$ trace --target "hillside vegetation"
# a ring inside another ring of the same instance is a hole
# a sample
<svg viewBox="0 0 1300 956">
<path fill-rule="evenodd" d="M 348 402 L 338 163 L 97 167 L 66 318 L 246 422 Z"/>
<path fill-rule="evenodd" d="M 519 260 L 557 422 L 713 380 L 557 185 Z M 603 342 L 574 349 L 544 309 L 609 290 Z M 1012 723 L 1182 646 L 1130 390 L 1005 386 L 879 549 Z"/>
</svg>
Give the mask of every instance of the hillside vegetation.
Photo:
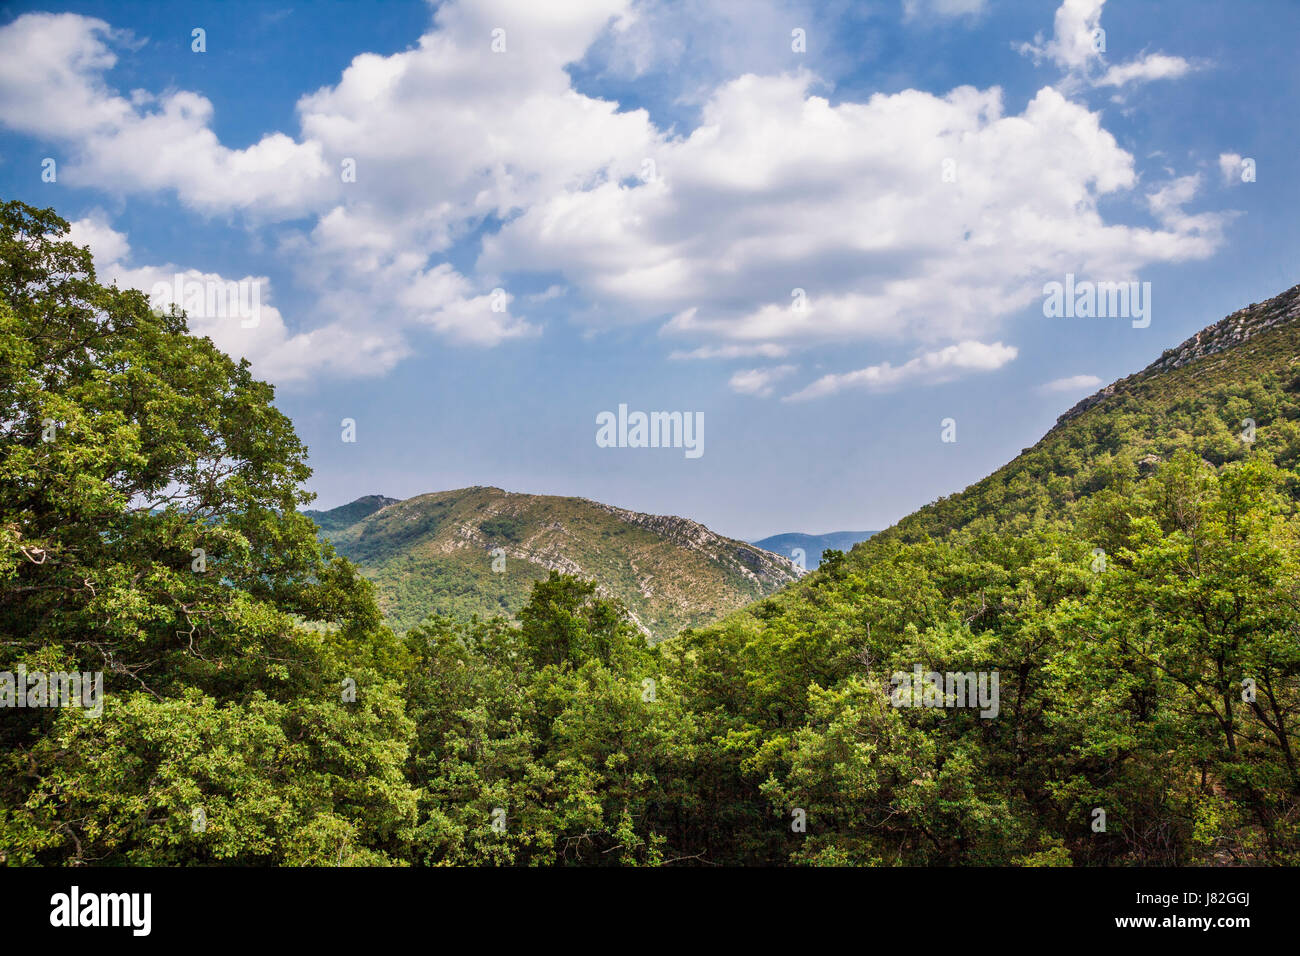
<svg viewBox="0 0 1300 956">
<path fill-rule="evenodd" d="M 403 501 L 371 496 L 327 512 L 307 512 L 338 551 L 358 565 L 364 575 L 375 583 L 378 604 L 392 627 L 401 634 L 435 612 L 463 621 L 500 614 L 512 617 L 527 603 L 533 584 L 555 571 L 597 581 L 600 595 L 621 602 L 638 628 L 655 641 L 714 620 L 797 579 L 798 571 L 790 561 L 743 542 L 725 538 L 688 519 L 636 513 L 580 498 L 508 493 L 496 488 L 477 487 L 423 495 Z"/>
<path fill-rule="evenodd" d="M 1300 383 L 1300 289 L 1299 285 L 1270 300 L 1244 308 L 1200 332 L 1140 372 L 1109 385 L 1066 412 L 1044 438 L 1002 468 L 961 492 L 922 508 L 886 532 L 886 537 L 913 540 L 969 526 L 1023 531 L 1071 515 L 1070 506 L 1104 488 L 1151 475 L 1158 465 L 1184 450 L 1217 467 L 1261 454 L 1293 473 L 1300 462 L 1300 427 L 1295 412 Z M 1253 421 L 1253 441 L 1242 439 Z"/>
<path fill-rule="evenodd" d="M 1071 410 L 1045 438 L 987 479 L 915 513 L 783 591 L 718 625 L 668 642 L 687 709 L 696 714 L 709 787 L 729 806 L 752 808 L 720 857 L 827 863 L 1211 864 L 1300 862 L 1300 738 L 1300 526 L 1296 514 L 1300 444 L 1300 287 L 1227 318 Z M 919 667 L 925 672 L 999 674 L 1000 710 L 991 720 L 968 708 L 894 706 L 892 677 Z M 775 838 L 769 814 L 806 812 L 807 836 Z"/>
</svg>

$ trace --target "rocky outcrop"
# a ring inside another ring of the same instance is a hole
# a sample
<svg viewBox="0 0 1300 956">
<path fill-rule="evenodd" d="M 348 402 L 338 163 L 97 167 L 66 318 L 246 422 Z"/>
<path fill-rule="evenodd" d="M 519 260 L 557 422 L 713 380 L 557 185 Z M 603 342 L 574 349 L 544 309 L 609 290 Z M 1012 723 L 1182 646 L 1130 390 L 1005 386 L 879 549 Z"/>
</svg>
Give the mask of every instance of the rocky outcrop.
<svg viewBox="0 0 1300 956">
<path fill-rule="evenodd" d="M 1058 425 L 1077 417 L 1138 380 L 1175 369 L 1235 347 L 1268 330 L 1300 319 L 1300 284 L 1275 297 L 1243 308 L 1197 333 L 1176 347 L 1166 350 L 1160 358 L 1140 372 L 1111 384 L 1082 400 L 1058 418 Z"/>
<path fill-rule="evenodd" d="M 706 556 L 760 587 L 780 586 L 796 580 L 802 572 L 791 560 L 748 544 L 724 537 L 689 519 L 676 516 L 654 515 L 634 512 L 595 502 L 590 503 L 622 521 L 644 528 L 686 549 Z"/>
</svg>

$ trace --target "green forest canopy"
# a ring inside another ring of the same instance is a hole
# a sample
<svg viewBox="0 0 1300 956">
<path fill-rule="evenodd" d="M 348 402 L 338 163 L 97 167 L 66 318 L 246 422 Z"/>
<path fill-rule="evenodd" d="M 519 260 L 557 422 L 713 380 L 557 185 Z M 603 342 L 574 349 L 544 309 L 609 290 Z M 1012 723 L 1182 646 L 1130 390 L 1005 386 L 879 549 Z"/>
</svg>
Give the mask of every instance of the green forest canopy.
<svg viewBox="0 0 1300 956">
<path fill-rule="evenodd" d="M 556 574 L 536 583 L 518 622 L 431 618 L 399 639 L 380 620 L 369 585 L 317 538 L 303 507 L 306 451 L 251 371 L 187 331 L 184 315 L 151 313 L 143 293 L 97 284 L 89 253 L 66 241 L 67 224 L 54 213 L 10 201 L 0 213 L 0 671 L 103 671 L 106 703 L 99 718 L 75 709 L 12 708 L 0 719 L 0 849 L 9 863 L 190 864 L 1170 864 L 1299 862 L 1300 574 L 1296 508 L 1300 421 L 1294 322 L 1218 358 L 1214 376 L 1187 365 L 1071 419 L 1007 468 L 845 553 L 829 552 L 815 574 L 721 622 L 651 647 L 593 584 Z M 971 709 L 894 707 L 892 673 L 997 672 L 1001 706 L 992 720 Z M 1236 435 L 1242 417 L 1260 423 L 1253 443 Z"/>
</svg>

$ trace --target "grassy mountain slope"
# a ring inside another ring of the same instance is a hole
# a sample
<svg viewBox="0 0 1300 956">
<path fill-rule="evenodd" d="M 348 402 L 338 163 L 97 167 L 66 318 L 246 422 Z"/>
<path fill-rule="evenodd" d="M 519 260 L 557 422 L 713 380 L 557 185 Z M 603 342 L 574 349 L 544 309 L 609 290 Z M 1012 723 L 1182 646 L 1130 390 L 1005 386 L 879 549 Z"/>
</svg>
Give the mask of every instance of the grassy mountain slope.
<svg viewBox="0 0 1300 956">
<path fill-rule="evenodd" d="M 799 533 L 785 533 L 774 535 L 752 542 L 756 546 L 786 557 L 793 557 L 793 549 L 802 549 L 805 555 L 805 565 L 808 570 L 815 570 L 820 562 L 822 553 L 827 550 L 845 551 L 872 536 L 875 531 L 842 531 L 818 535 Z"/>
<path fill-rule="evenodd" d="M 339 552 L 355 562 L 376 585 L 380 607 L 393 626 L 402 632 L 435 611 L 461 618 L 515 613 L 525 603 L 533 583 L 555 570 L 598 581 L 604 593 L 623 602 L 641 629 L 656 640 L 715 619 L 798 578 L 792 563 L 748 544 L 719 536 L 696 522 L 677 517 L 640 514 L 585 499 L 509 493 L 496 488 L 476 487 L 423 495 L 402 501 L 371 496 L 330 511 L 309 513 Z M 504 570 L 494 570 L 494 551 L 504 551 Z"/>
</svg>

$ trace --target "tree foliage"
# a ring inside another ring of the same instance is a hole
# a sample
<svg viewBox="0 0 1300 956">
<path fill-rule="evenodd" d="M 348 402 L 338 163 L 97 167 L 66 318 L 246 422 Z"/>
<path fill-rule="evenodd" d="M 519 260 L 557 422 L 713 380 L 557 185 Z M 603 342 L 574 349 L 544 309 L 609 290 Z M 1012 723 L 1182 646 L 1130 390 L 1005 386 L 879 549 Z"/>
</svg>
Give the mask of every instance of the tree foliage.
<svg viewBox="0 0 1300 956">
<path fill-rule="evenodd" d="M 187 329 L 183 314 L 154 315 L 141 293 L 98 285 L 88 253 L 64 240 L 68 226 L 52 213 L 12 203 L 0 207 L 0 670 L 103 672 L 103 715 L 63 707 L 0 710 L 0 847 L 10 862 L 172 864 L 652 865 L 682 864 L 935 865 L 1300 863 L 1300 520 L 1296 512 L 1300 377 L 1285 372 L 1296 327 L 1199 375 L 1179 368 L 1162 393 L 1147 379 L 1064 424 L 1006 469 L 844 553 L 827 551 L 816 573 L 718 623 L 649 647 L 625 610 L 590 582 L 554 573 L 536 582 L 516 621 L 431 617 L 397 641 L 379 618 L 369 586 L 317 536 L 302 507 L 307 454 L 264 383 Z M 918 671 L 998 676 L 996 714 L 959 706 L 899 707 L 897 676 Z M 1233 429 L 1247 417 L 1259 424 L 1248 442 Z M 490 533 L 508 541 L 516 528 L 499 521 Z"/>
<path fill-rule="evenodd" d="M 272 390 L 204 339 L 188 334 L 184 315 L 152 313 L 143 293 L 97 284 L 89 252 L 66 241 L 67 224 L 52 213 L 10 201 L 0 210 L 0 671 L 103 673 L 104 704 L 101 718 L 71 708 L 6 708 L 0 728 L 0 832 L 11 862 L 371 862 L 392 858 L 414 820 L 414 796 L 402 773 L 411 730 L 394 677 L 401 665 L 402 649 L 382 625 L 366 584 L 317 542 L 311 521 L 298 513 L 309 468 L 289 420 L 272 406 Z M 344 679 L 359 686 L 354 703 L 341 699 Z"/>
</svg>

